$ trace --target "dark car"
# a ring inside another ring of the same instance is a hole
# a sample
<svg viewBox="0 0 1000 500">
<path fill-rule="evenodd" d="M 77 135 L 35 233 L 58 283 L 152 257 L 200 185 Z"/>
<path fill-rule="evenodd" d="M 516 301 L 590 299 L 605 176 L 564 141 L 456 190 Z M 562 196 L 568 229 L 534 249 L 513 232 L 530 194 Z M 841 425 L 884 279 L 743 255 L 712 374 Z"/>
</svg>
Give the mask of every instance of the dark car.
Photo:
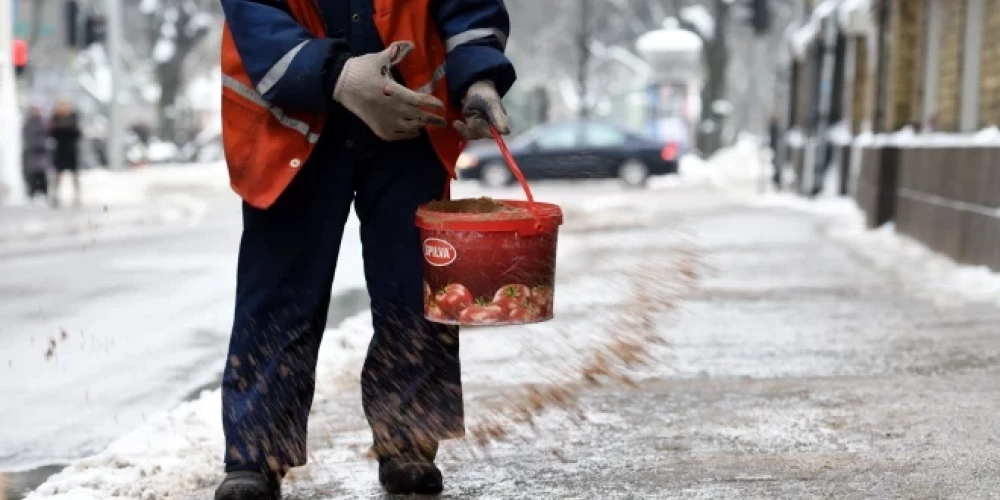
<svg viewBox="0 0 1000 500">
<path fill-rule="evenodd" d="M 544 125 L 534 128 L 510 141 L 510 148 L 519 167 L 528 179 L 596 179 L 619 178 L 626 186 L 643 187 L 650 176 L 677 173 L 678 144 L 665 144 L 630 132 L 619 126 L 610 123 L 591 121 L 579 121 Z M 485 185 L 493 187 L 510 184 L 515 179 L 494 144 L 470 145 L 458 160 L 458 171 L 461 179 L 478 179 Z"/>
</svg>

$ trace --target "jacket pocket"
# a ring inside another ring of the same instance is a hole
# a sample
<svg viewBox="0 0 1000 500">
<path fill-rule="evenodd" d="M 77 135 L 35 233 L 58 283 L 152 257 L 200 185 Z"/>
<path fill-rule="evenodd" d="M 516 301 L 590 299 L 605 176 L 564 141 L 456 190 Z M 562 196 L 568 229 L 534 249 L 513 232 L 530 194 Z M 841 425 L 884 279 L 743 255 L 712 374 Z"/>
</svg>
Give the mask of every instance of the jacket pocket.
<svg viewBox="0 0 1000 500">
<path fill-rule="evenodd" d="M 258 135 L 263 124 L 268 118 L 269 110 L 253 103 L 249 103 L 240 96 L 230 94 L 230 90 L 224 88 L 222 100 L 223 146 L 232 186 L 239 191 L 239 186 L 246 186 L 248 181 L 252 182 L 254 165 L 258 144 L 261 139 Z"/>
</svg>

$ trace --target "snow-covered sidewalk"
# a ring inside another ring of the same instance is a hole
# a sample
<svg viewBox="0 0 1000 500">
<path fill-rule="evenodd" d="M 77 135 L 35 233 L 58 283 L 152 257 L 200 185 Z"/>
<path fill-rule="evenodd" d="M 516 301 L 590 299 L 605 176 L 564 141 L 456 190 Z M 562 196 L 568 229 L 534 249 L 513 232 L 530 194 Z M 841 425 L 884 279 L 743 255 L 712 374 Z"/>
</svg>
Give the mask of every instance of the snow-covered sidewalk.
<svg viewBox="0 0 1000 500">
<path fill-rule="evenodd" d="M 92 237 L 129 226 L 151 226 L 195 221 L 204 216 L 209 207 L 202 197 L 206 195 L 218 196 L 229 189 L 225 166 L 220 164 L 191 164 L 158 166 L 119 172 L 100 170 L 88 170 L 81 172 L 82 199 L 79 206 L 74 205 L 71 179 L 63 179 L 60 191 L 61 208 L 53 209 L 41 199 L 21 205 L 0 207 L 0 245 L 6 244 L 71 236 Z"/>
<path fill-rule="evenodd" d="M 597 327 L 599 321 L 627 303 L 631 293 L 626 272 L 636 267 L 646 250 L 655 249 L 663 254 L 650 258 L 668 272 L 673 264 L 690 258 L 688 237 L 680 230 L 644 231 L 625 246 L 611 232 L 617 227 L 647 227 L 653 220 L 623 202 L 623 195 L 599 196 L 594 202 L 568 198 L 563 204 L 569 217 L 560 242 L 560 278 L 556 313 L 560 321 L 515 329 L 480 329 L 463 335 L 462 355 L 470 416 L 467 424 L 471 431 L 489 412 L 475 403 L 479 400 L 515 394 L 526 384 L 572 383 L 584 358 L 614 340 L 611 330 Z M 220 397 L 217 390 L 205 392 L 199 399 L 154 417 L 95 457 L 81 460 L 47 482 L 29 498 L 89 499 L 118 497 L 137 498 L 165 498 L 211 486 L 221 478 L 218 466 L 222 440 Z M 325 334 L 319 365 L 317 396 L 314 404 L 313 441 L 349 443 L 325 451 L 314 446 L 314 467 L 324 470 L 328 455 L 365 463 L 360 450 L 368 436 L 360 411 L 357 375 L 361 368 L 370 335 L 370 316 L 366 313 L 350 319 Z M 293 473 L 293 478 L 311 474 L 308 468 Z M 667 282 L 675 276 L 663 275 Z M 570 369 L 554 369 L 558 364 Z M 369 477 L 365 474 L 359 485 Z"/>
<path fill-rule="evenodd" d="M 752 197 L 754 175 L 723 175 L 710 182 L 663 182 L 647 192 L 623 192 L 607 186 L 537 189 L 538 198 L 561 203 L 568 217 L 561 234 L 555 322 L 523 328 L 467 331 L 461 341 L 470 431 L 526 386 L 583 385 L 575 368 L 615 336 L 607 321 L 621 319 L 620 312 L 648 314 L 671 345 L 653 349 L 657 362 L 630 373 L 637 387 L 607 386 L 582 390 L 583 422 L 557 410 L 535 420 L 535 429 L 515 429 L 514 437 L 484 449 L 471 442 L 448 443 L 440 461 L 446 474 L 446 498 L 518 499 L 815 498 L 987 498 L 1000 488 L 1000 429 L 994 416 L 1000 401 L 1000 311 L 995 303 L 1000 280 L 995 274 L 959 267 L 887 231 L 867 232 L 849 201 L 806 202 L 783 196 Z M 222 436 L 219 393 L 211 390 L 194 401 L 154 417 L 98 455 L 77 462 L 39 488 L 28 500 L 207 498 L 221 477 Z M 310 439 L 311 465 L 292 472 L 285 492 L 289 498 L 380 499 L 374 465 L 362 456 L 370 438 L 361 411 L 357 377 L 370 332 L 368 316 L 362 314 L 327 332 L 322 352 Z M 660 283 L 654 303 L 638 300 L 637 283 Z M 696 289 L 670 286 L 692 277 L 702 276 Z M 494 196 L 519 196 L 514 189 Z M 718 189 L 734 182 L 742 189 Z M 691 267 L 692 250 L 701 259 Z"/>
</svg>

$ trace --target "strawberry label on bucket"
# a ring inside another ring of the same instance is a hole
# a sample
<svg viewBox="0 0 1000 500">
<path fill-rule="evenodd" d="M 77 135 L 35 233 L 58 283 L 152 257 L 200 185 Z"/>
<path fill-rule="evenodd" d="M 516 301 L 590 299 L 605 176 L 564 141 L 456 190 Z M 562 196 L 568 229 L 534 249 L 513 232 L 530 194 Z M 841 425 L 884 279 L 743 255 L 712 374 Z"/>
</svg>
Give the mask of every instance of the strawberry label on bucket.
<svg viewBox="0 0 1000 500">
<path fill-rule="evenodd" d="M 553 315 L 553 289 L 555 269 L 556 234 L 546 234 L 523 238 L 512 232 L 486 232 L 464 231 L 447 234 L 448 241 L 462 253 L 462 258 L 447 266 L 438 266 L 435 262 L 448 260 L 446 256 L 435 253 L 426 255 L 424 270 L 424 295 L 425 317 L 434 322 L 469 326 L 526 324 L 550 320 Z M 435 231 L 427 231 L 436 236 L 446 236 Z"/>
<path fill-rule="evenodd" d="M 429 238 L 424 241 L 424 257 L 428 264 L 438 267 L 443 267 L 454 263 L 457 258 L 457 250 L 450 242 L 437 238 Z"/>
<path fill-rule="evenodd" d="M 504 217 L 513 212 L 508 207 L 502 212 L 490 212 L 470 225 L 461 219 L 480 215 L 459 212 L 455 215 L 446 211 L 451 205 L 436 204 L 417 213 L 424 246 L 424 280 L 423 293 L 425 318 L 434 322 L 467 326 L 492 326 L 536 323 L 552 319 L 558 225 L 561 220 L 561 212 L 557 207 L 543 205 L 541 230 L 535 230 L 536 219 L 528 212 L 524 221 L 515 221 L 532 230 L 521 232 Z M 503 200 L 503 204 L 518 208 L 519 202 Z M 439 221 L 450 217 L 459 219 L 457 223 Z M 461 199 L 454 203 L 461 208 Z"/>
<path fill-rule="evenodd" d="M 491 132 L 513 175 L 517 178 L 525 193 L 527 202 L 486 198 L 452 200 L 446 195 L 444 200 L 429 202 L 418 209 L 415 221 L 424 242 L 424 314 L 426 319 L 439 323 L 468 326 L 528 324 L 552 319 L 558 230 L 563 221 L 562 211 L 557 205 L 535 201 L 525 178 L 516 164 L 499 131 L 491 127 Z"/>
</svg>

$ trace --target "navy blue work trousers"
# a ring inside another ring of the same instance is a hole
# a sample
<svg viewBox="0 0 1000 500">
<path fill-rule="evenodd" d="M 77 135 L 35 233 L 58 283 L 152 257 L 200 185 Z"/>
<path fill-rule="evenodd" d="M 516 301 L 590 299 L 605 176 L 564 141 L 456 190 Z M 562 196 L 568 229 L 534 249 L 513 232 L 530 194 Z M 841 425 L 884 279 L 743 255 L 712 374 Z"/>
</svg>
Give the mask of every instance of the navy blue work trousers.
<svg viewBox="0 0 1000 500">
<path fill-rule="evenodd" d="M 266 210 L 243 206 L 244 229 L 240 246 L 235 317 L 222 388 L 226 470 L 257 470 L 281 474 L 306 462 L 307 421 L 314 393 L 317 358 L 326 322 L 338 253 L 352 201 L 359 219 L 365 275 L 371 302 L 374 331 L 361 377 L 364 409 L 373 432 L 375 452 L 383 456 L 436 444 L 438 440 L 462 436 L 464 429 L 457 328 L 434 324 L 423 319 L 422 247 L 414 220 L 417 206 L 441 197 L 447 176 L 426 138 L 389 144 L 374 141 L 367 149 L 342 138 L 323 138 L 312 156 L 274 205 Z"/>
</svg>

